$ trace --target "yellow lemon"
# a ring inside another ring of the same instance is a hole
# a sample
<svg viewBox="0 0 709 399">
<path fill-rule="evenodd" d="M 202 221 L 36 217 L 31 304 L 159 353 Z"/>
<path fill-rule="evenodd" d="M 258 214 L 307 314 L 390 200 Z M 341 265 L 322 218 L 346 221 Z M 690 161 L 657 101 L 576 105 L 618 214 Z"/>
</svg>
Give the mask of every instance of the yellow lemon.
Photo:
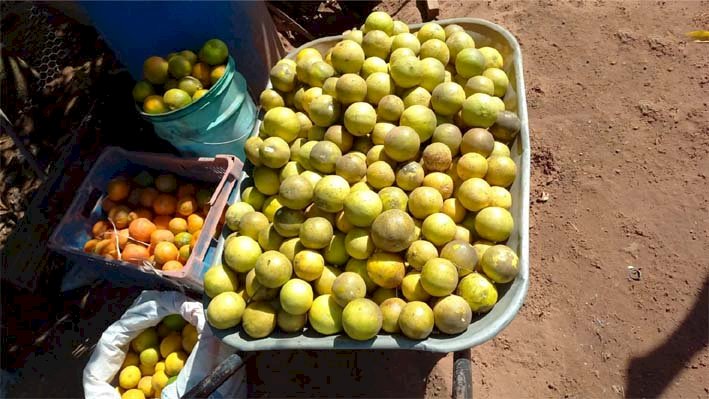
<svg viewBox="0 0 709 399">
<path fill-rule="evenodd" d="M 182 369 L 187 359 L 187 353 L 180 351 L 178 352 L 174 352 L 168 355 L 165 361 L 165 373 L 169 376 L 174 376 L 178 374 Z"/>
<path fill-rule="evenodd" d="M 145 399 L 145 396 L 143 392 L 139 389 L 131 389 L 127 391 L 121 396 L 121 399 Z"/>
<path fill-rule="evenodd" d="M 160 370 L 161 371 L 156 371 L 156 372 L 152 377 L 152 386 L 157 396 L 158 392 L 159 392 L 167 385 L 168 377 L 164 371 Z"/>
<path fill-rule="evenodd" d="M 141 378 L 138 384 L 138 389 L 141 390 L 146 397 L 150 397 L 154 396 L 154 390 L 152 386 L 152 377 L 150 376 L 146 376 Z"/>
<path fill-rule="evenodd" d="M 182 338 L 179 333 L 175 333 L 171 333 L 162 340 L 160 344 L 160 354 L 164 359 L 170 354 L 174 352 L 180 351 L 182 348 Z"/>
<path fill-rule="evenodd" d="M 196 329 L 193 325 L 189 324 L 183 328 L 182 333 L 182 347 L 187 353 L 191 353 L 192 350 L 196 344 L 198 339 L 198 333 Z"/>
<path fill-rule="evenodd" d="M 140 360 L 141 364 L 148 366 L 153 366 L 157 363 L 159 359 L 159 355 L 157 349 L 153 348 L 149 348 L 144 350 L 140 354 Z"/>
<path fill-rule="evenodd" d="M 120 371 L 119 377 L 119 386 L 125 389 L 130 389 L 136 387 L 141 377 L 140 369 L 136 366 L 129 366 Z"/>
</svg>

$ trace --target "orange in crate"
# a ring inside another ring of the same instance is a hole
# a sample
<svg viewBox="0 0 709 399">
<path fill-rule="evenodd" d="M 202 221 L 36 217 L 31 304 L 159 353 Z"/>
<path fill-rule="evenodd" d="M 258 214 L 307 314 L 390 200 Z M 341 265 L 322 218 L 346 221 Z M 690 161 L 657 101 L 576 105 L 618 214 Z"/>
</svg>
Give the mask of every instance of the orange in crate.
<svg viewBox="0 0 709 399">
<path fill-rule="evenodd" d="M 151 234 L 156 230 L 156 225 L 148 219 L 144 218 L 139 218 L 132 221 L 129 226 L 129 232 L 130 236 L 141 242 L 149 242 L 151 238 Z"/>
<path fill-rule="evenodd" d="M 131 263 L 139 265 L 143 264 L 144 261 L 149 260 L 150 256 L 149 252 L 147 248 L 141 245 L 128 243 L 122 252 L 122 260 Z"/>
<path fill-rule="evenodd" d="M 177 202 L 176 198 L 174 196 L 167 194 L 159 194 L 156 198 L 153 204 L 153 209 L 157 215 L 171 215 L 175 213 Z"/>
<path fill-rule="evenodd" d="M 111 180 L 108 184 L 107 190 L 108 198 L 111 200 L 117 202 L 123 201 L 125 199 L 129 196 L 131 190 L 129 182 L 125 179 L 121 177 Z"/>
<path fill-rule="evenodd" d="M 152 187 L 148 187 L 141 190 L 139 201 L 140 205 L 147 208 L 152 208 L 155 200 L 159 194 L 158 190 Z"/>
<path fill-rule="evenodd" d="M 186 232 L 188 227 L 187 220 L 183 218 L 179 217 L 174 217 L 176 218 L 171 219 L 168 225 L 168 228 L 172 233 L 176 235 L 183 232 Z"/>
<path fill-rule="evenodd" d="M 160 265 L 164 264 L 167 262 L 178 259 L 179 253 L 177 247 L 173 243 L 169 242 L 159 242 L 155 247 L 153 254 L 155 258 L 155 262 Z"/>
</svg>

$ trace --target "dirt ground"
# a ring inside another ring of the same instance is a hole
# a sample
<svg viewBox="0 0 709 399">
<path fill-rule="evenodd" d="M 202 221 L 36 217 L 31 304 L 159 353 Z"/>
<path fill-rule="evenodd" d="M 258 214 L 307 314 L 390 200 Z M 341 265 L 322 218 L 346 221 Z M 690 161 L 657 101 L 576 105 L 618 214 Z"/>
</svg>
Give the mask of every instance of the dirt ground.
<svg viewBox="0 0 709 399">
<path fill-rule="evenodd" d="M 709 29 L 709 1 L 676 2 L 672 1 L 615 2 L 599 1 L 440 1 L 440 19 L 466 16 L 488 19 L 509 29 L 518 38 L 523 51 L 533 151 L 530 235 L 530 287 L 527 299 L 517 318 L 496 338 L 472 351 L 475 396 L 480 398 L 563 397 L 638 397 L 709 398 L 709 261 L 709 188 L 709 43 L 690 43 L 683 34 L 694 29 Z M 260 353 L 247 364 L 251 395 L 273 397 L 298 396 L 450 398 L 452 356 L 407 352 L 297 352 Z M 91 304 L 83 311 L 107 316 L 81 322 L 62 336 L 49 335 L 52 346 L 27 358 L 24 372 L 2 377 L 10 387 L 7 397 L 82 396 L 81 370 L 89 355 L 87 348 L 130 301 L 132 293 L 102 289 L 104 304 Z M 376 6 L 409 23 L 421 22 L 421 12 L 414 2 L 394 1 Z M 639 272 L 631 275 L 629 265 Z"/>
</svg>

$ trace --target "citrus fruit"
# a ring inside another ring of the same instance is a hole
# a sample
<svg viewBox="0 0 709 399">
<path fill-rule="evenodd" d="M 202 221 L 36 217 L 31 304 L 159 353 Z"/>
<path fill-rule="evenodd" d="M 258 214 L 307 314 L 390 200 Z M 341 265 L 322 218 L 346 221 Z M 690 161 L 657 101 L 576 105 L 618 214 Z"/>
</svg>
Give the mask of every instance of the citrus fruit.
<svg viewBox="0 0 709 399">
<path fill-rule="evenodd" d="M 214 297 L 209 303 L 207 310 L 207 319 L 212 327 L 219 329 L 226 329 L 238 325 L 241 320 L 246 305 L 242 296 L 234 292 L 222 292 Z"/>
<path fill-rule="evenodd" d="M 281 286 L 290 279 L 293 269 L 290 260 L 284 255 L 277 251 L 266 251 L 258 258 L 254 268 L 258 282 L 268 288 L 277 288 Z"/>
<path fill-rule="evenodd" d="M 396 173 L 396 184 L 404 190 L 409 191 L 413 190 L 421 185 L 424 179 L 424 171 L 421 165 L 415 161 L 411 161 L 400 167 Z"/>
<path fill-rule="evenodd" d="M 516 166 L 514 162 L 511 158 L 504 156 L 493 156 L 487 159 L 488 169 L 485 179 L 489 184 L 502 187 L 508 187 L 513 183 L 516 176 Z"/>
<path fill-rule="evenodd" d="M 309 164 L 316 170 L 323 173 L 331 173 L 335 171 L 335 165 L 337 160 L 342 156 L 342 152 L 336 144 L 329 141 L 320 141 L 311 148 L 309 155 Z"/>
<path fill-rule="evenodd" d="M 322 217 L 307 218 L 300 226 L 299 235 L 301 242 L 306 248 L 319 249 L 326 247 L 333 237 L 333 228 L 329 221 Z"/>
<path fill-rule="evenodd" d="M 266 112 L 264 116 L 262 125 L 265 133 L 271 137 L 278 137 L 289 143 L 296 139 L 300 131 L 300 122 L 294 111 L 286 107 L 274 107 Z"/>
<path fill-rule="evenodd" d="M 371 295 L 371 299 L 376 303 L 380 305 L 386 300 L 390 298 L 398 298 L 397 290 L 391 288 L 377 287 Z"/>
<path fill-rule="evenodd" d="M 516 253 L 511 249 L 504 245 L 494 245 L 486 250 L 481 260 L 482 271 L 492 280 L 497 283 L 507 283 L 513 280 L 517 275 L 519 271 L 519 259 Z"/>
<path fill-rule="evenodd" d="M 474 40 L 472 38 L 467 32 L 463 31 L 457 31 L 459 32 L 454 32 L 447 36 L 445 42 L 449 50 L 450 54 L 450 60 L 454 63 L 456 59 L 458 54 L 464 49 L 469 48 L 474 48 L 475 46 Z"/>
<path fill-rule="evenodd" d="M 424 58 L 420 61 L 421 67 L 421 72 L 420 87 L 426 89 L 429 93 L 433 91 L 436 86 L 445 81 L 445 67 L 438 59 L 429 57 L 430 58 Z"/>
<path fill-rule="evenodd" d="M 428 260 L 438 257 L 438 250 L 433 244 L 428 241 L 422 240 L 419 240 L 412 242 L 406 253 L 406 260 L 411 267 L 420 271 Z"/>
<path fill-rule="evenodd" d="M 382 313 L 378 305 L 369 299 L 363 298 L 351 300 L 345 307 L 342 314 L 342 325 L 347 335 L 351 338 L 357 340 L 367 340 L 376 336 L 382 326 L 383 318 Z"/>
<path fill-rule="evenodd" d="M 224 252 L 224 261 L 228 267 L 235 271 L 240 273 L 247 272 L 253 268 L 254 268 L 257 260 L 262 254 L 260 246 L 253 238 L 246 236 L 239 236 L 226 241 Z"/>
<path fill-rule="evenodd" d="M 499 112 L 494 125 L 490 129 L 493 136 L 498 140 L 509 142 L 515 138 L 521 129 L 521 122 L 518 117 L 514 112 L 504 110 Z"/>
<path fill-rule="evenodd" d="M 265 89 L 267 90 L 262 91 L 259 98 L 259 102 L 263 108 L 267 111 L 271 110 L 272 108 L 279 107 L 284 107 L 285 103 L 282 97 L 279 93 L 274 90 L 270 89 Z"/>
<path fill-rule="evenodd" d="M 394 91 L 394 83 L 388 74 L 384 72 L 374 72 L 366 78 L 367 93 L 366 96 L 367 101 L 373 104 L 378 104 L 383 97 L 392 94 Z"/>
<path fill-rule="evenodd" d="M 283 242 L 284 238 L 278 234 L 274 226 L 271 224 L 268 228 L 262 229 L 258 234 L 258 242 L 263 250 L 278 250 Z"/>
<path fill-rule="evenodd" d="M 330 335 L 338 333 L 342 330 L 342 308 L 330 294 L 324 294 L 315 298 L 308 314 L 308 318 L 311 326 L 319 333 L 325 335 Z"/>
<path fill-rule="evenodd" d="M 195 77 L 201 82 L 204 87 L 209 87 L 211 83 L 211 70 L 210 66 L 202 62 L 198 62 L 192 66 L 191 76 Z"/>
<path fill-rule="evenodd" d="M 405 273 L 405 267 L 403 258 L 399 254 L 379 252 L 372 255 L 367 261 L 367 272 L 370 277 L 378 286 L 386 288 L 395 288 L 400 285 Z"/>
<path fill-rule="evenodd" d="M 341 150 L 344 153 L 350 150 L 352 146 L 353 140 L 353 136 L 345 129 L 340 125 L 332 125 L 327 129 L 323 138 L 328 141 L 335 143 Z"/>
<path fill-rule="evenodd" d="M 399 298 L 388 298 L 379 305 L 382 315 L 382 329 L 389 333 L 396 333 L 401 331 L 398 324 L 399 316 L 406 304 L 406 302 Z"/>
<path fill-rule="evenodd" d="M 342 265 L 346 263 L 349 258 L 349 256 L 346 251 L 345 244 L 345 234 L 341 232 L 335 232 L 333 237 L 328 244 L 323 250 L 323 256 L 326 261 L 331 264 L 336 265 Z"/>
<path fill-rule="evenodd" d="M 392 39 L 390 60 L 390 64 L 394 62 L 398 58 L 405 55 L 408 55 L 416 57 L 419 53 L 420 49 L 420 43 L 416 37 L 416 36 L 408 32 L 403 32 L 393 36 Z M 397 51 L 403 49 L 408 51 Z"/>
<path fill-rule="evenodd" d="M 325 266 L 320 277 L 313 281 L 313 285 L 316 292 L 320 295 L 331 294 L 332 285 L 337 276 L 341 273 L 339 269 L 331 266 Z"/>
<path fill-rule="evenodd" d="M 462 297 L 468 304 L 473 312 L 478 313 L 483 313 L 489 311 L 495 304 L 498 298 L 498 294 L 494 285 L 485 277 L 478 273 L 471 273 L 461 279 L 458 288 L 458 295 Z"/>
<path fill-rule="evenodd" d="M 495 92 L 495 87 L 493 81 L 488 78 L 484 76 L 480 75 L 481 76 L 474 76 L 468 79 L 464 86 L 466 96 L 470 96 L 476 93 L 481 93 L 486 94 L 492 96 Z"/>
<path fill-rule="evenodd" d="M 394 122 L 398 122 L 405 108 L 403 101 L 398 97 L 392 94 L 388 94 L 390 95 L 386 95 L 379 100 L 377 108 L 377 114 L 380 119 L 387 121 Z"/>
<path fill-rule="evenodd" d="M 259 232 L 264 229 L 268 228 L 269 224 L 267 217 L 263 214 L 259 212 L 249 212 L 243 215 L 239 222 L 239 226 L 238 230 L 242 236 L 246 236 L 251 238 L 257 241 Z"/>
<path fill-rule="evenodd" d="M 479 50 L 483 55 L 485 59 L 485 68 L 503 68 L 503 58 L 497 49 L 489 47 L 481 47 Z"/>
<path fill-rule="evenodd" d="M 323 82 L 322 89 L 323 94 L 329 95 L 333 97 L 334 98 L 336 98 L 336 89 L 337 81 L 340 79 L 337 77 L 330 77 Z M 363 67 L 364 69 L 364 64 Z"/>
<path fill-rule="evenodd" d="M 302 50 L 297 53 L 295 63 L 299 62 L 303 60 L 308 59 L 315 58 L 313 59 L 322 60 L 322 56 L 318 50 L 314 48 L 306 48 Z"/>
<path fill-rule="evenodd" d="M 417 271 L 411 271 L 406 275 L 402 281 L 401 286 L 401 291 L 405 298 L 409 301 L 426 301 L 430 298 L 430 294 L 425 290 L 421 284 L 421 273 Z"/>
<path fill-rule="evenodd" d="M 475 212 L 479 211 L 489 205 L 489 196 L 490 186 L 486 181 L 479 178 L 470 178 L 462 183 L 457 192 L 456 196 L 463 206 L 468 210 Z"/>
<path fill-rule="evenodd" d="M 490 155 L 491 156 L 504 156 L 509 157 L 511 156 L 511 152 L 509 147 L 505 144 L 501 142 L 497 141 L 495 141 L 494 145 L 493 150 Z M 498 114 L 498 121 L 500 116 Z"/>
<path fill-rule="evenodd" d="M 464 155 L 470 152 L 475 152 L 486 158 L 490 156 L 494 148 L 494 138 L 492 134 L 485 129 L 479 128 L 474 128 L 467 131 L 463 136 L 461 147 L 461 151 Z"/>
<path fill-rule="evenodd" d="M 455 115 L 461 108 L 466 96 L 464 89 L 459 84 L 452 82 L 447 83 L 441 83 L 434 88 L 432 93 L 431 104 L 434 110 L 441 115 Z"/>
<path fill-rule="evenodd" d="M 402 211 L 406 211 L 408 202 L 408 196 L 401 188 L 390 186 L 392 187 L 386 187 L 380 190 L 378 194 L 382 202 L 383 207 L 383 211 L 397 209 Z"/>
<path fill-rule="evenodd" d="M 509 81 L 508 77 L 504 71 L 498 68 L 489 68 L 484 70 L 482 75 L 492 81 L 494 88 L 493 95 L 499 97 L 503 97 L 505 94 L 509 85 Z"/>
<path fill-rule="evenodd" d="M 164 84 L 168 78 L 168 62 L 161 57 L 155 56 L 151 56 L 144 61 L 143 68 L 143 74 L 146 80 L 153 84 L 160 85 Z"/>
<path fill-rule="evenodd" d="M 444 173 L 440 172 L 433 172 L 426 175 L 423 182 L 423 186 L 435 188 L 441 195 L 444 200 L 448 199 L 453 194 L 454 188 L 454 183 L 452 178 L 448 175 Z"/>
<path fill-rule="evenodd" d="M 300 332 L 305 326 L 307 322 L 307 314 L 297 315 L 293 315 L 289 313 L 282 309 L 279 309 L 277 316 L 277 324 L 279 328 L 283 331 L 287 333 L 293 333 Z"/>
<path fill-rule="evenodd" d="M 192 68 L 192 64 L 185 58 L 179 55 L 177 55 L 170 58 L 168 62 L 168 71 L 173 77 L 177 79 L 181 79 L 187 76 L 191 73 Z"/>
<path fill-rule="evenodd" d="M 501 242 L 508 239 L 514 227 L 514 222 L 512 216 L 508 210 L 498 207 L 488 207 L 481 210 L 475 217 L 475 230 L 481 238 L 495 242 Z"/>
<path fill-rule="evenodd" d="M 420 301 L 414 301 L 406 304 L 400 313 L 398 323 L 402 333 L 409 338 L 419 340 L 427 338 L 433 330 L 434 324 L 434 317 L 433 312 L 429 306 L 425 303 Z"/>
<path fill-rule="evenodd" d="M 380 30 L 371 30 L 365 33 L 361 45 L 362 48 L 366 57 L 377 57 L 383 59 L 388 58 L 391 48 L 392 39 L 390 38 L 388 34 Z"/>
<path fill-rule="evenodd" d="M 136 366 L 129 366 L 120 371 L 119 377 L 119 383 L 120 387 L 126 389 L 130 389 L 136 387 L 141 377 L 140 369 Z"/>
<path fill-rule="evenodd" d="M 388 73 L 388 66 L 385 60 L 379 57 L 373 56 L 365 59 L 361 69 L 360 76 L 365 79 L 376 72 Z"/>
<path fill-rule="evenodd" d="M 358 73 L 360 70 L 365 58 L 364 52 L 358 43 L 351 40 L 343 40 L 335 45 L 332 50 L 331 57 L 332 64 L 336 71 L 343 73 Z"/>
<path fill-rule="evenodd" d="M 355 102 L 347 107 L 344 114 L 344 124 L 346 129 L 352 134 L 356 136 L 362 136 L 368 134 L 373 130 L 377 117 L 376 112 L 370 104 L 365 102 Z"/>
<path fill-rule="evenodd" d="M 137 387 L 142 392 L 144 396 L 142 397 L 150 397 L 154 396 L 154 390 L 152 386 L 152 377 L 150 376 L 143 376 L 140 380 Z"/>
<path fill-rule="evenodd" d="M 221 264 L 217 263 L 209 268 L 207 272 L 204 275 L 204 286 L 205 292 L 210 298 L 214 298 L 217 295 L 223 292 L 238 291 L 238 281 L 236 276 L 230 269 L 226 268 Z"/>
<path fill-rule="evenodd" d="M 176 352 L 182 349 L 182 338 L 179 332 L 171 332 L 160 342 L 160 346 L 159 348 L 160 354 L 163 358 L 167 357 L 171 353 Z"/>
<path fill-rule="evenodd" d="M 349 153 L 338 159 L 335 166 L 335 170 L 337 177 L 340 177 L 344 183 L 355 183 L 361 180 L 366 175 L 367 169 L 366 160 L 353 153 Z M 341 192 L 347 194 L 349 191 L 349 184 L 347 184 L 347 191 L 344 190 L 344 185 L 341 186 L 342 188 Z M 335 211 L 340 209 L 336 209 Z"/>
<path fill-rule="evenodd" d="M 308 80 L 307 83 L 314 87 L 322 87 L 327 79 L 333 76 L 335 72 L 334 68 L 329 64 L 324 61 L 319 61 L 319 60 L 312 63 L 306 64 Z"/>
<path fill-rule="evenodd" d="M 282 207 L 279 200 L 278 196 L 274 195 L 275 196 L 268 197 L 264 202 L 262 209 L 262 211 L 266 216 L 270 222 L 272 222 L 276 211 Z"/>
<path fill-rule="evenodd" d="M 396 126 L 390 123 L 383 122 L 376 123 L 372 132 L 370 136 L 371 140 L 374 145 L 383 145 L 385 140 L 386 134 L 396 127 Z"/>
<path fill-rule="evenodd" d="M 455 59 L 455 67 L 458 75 L 466 79 L 476 76 L 481 75 L 485 68 L 485 58 L 482 52 L 474 48 L 471 47 L 462 49 L 457 55 Z"/>
<path fill-rule="evenodd" d="M 472 312 L 470 307 L 466 301 L 462 297 L 455 295 L 449 295 L 437 302 L 433 308 L 435 326 L 441 331 L 447 334 L 457 334 L 465 331 L 468 327 L 472 319 Z"/>
<path fill-rule="evenodd" d="M 345 247 L 347 252 L 352 258 L 359 259 L 366 259 L 374 252 L 375 246 L 367 230 L 360 228 L 353 228 L 346 234 L 345 241 Z"/>
<path fill-rule="evenodd" d="M 417 33 L 418 39 L 422 44 L 432 39 L 437 39 L 443 41 L 447 38 L 444 29 L 438 23 L 432 22 L 428 22 L 421 27 Z"/>
<path fill-rule="evenodd" d="M 336 97 L 339 102 L 345 105 L 347 105 L 365 100 L 367 92 L 367 85 L 365 80 L 356 73 L 346 73 L 339 77 L 335 86 Z"/>
<path fill-rule="evenodd" d="M 434 58 L 441 62 L 442 66 L 448 64 L 450 57 L 450 51 L 445 42 L 439 39 L 431 39 L 424 42 L 421 46 L 420 50 L 419 55 L 421 59 L 427 58 L 429 57 Z"/>
<path fill-rule="evenodd" d="M 262 338 L 267 336 L 275 329 L 277 321 L 276 322 L 277 312 L 272 305 L 266 302 L 251 302 L 244 311 L 242 319 L 242 326 L 245 333 L 253 338 Z"/>
<path fill-rule="evenodd" d="M 376 284 L 372 281 L 367 272 L 367 262 L 366 260 L 350 258 L 347 262 L 344 272 L 350 272 L 358 274 L 364 281 L 367 292 L 370 292 L 376 288 Z"/>
<path fill-rule="evenodd" d="M 164 113 L 169 111 L 168 107 L 164 101 L 163 97 L 158 95 L 150 95 L 145 98 L 143 105 L 143 112 L 150 114 L 157 114 Z"/>
<path fill-rule="evenodd" d="M 155 372 L 153 376 L 151 381 L 153 389 L 156 394 L 160 392 L 167 385 L 168 377 L 163 369 Z"/>
<path fill-rule="evenodd" d="M 459 276 L 464 276 L 474 271 L 478 262 L 477 252 L 473 246 L 467 242 L 455 240 L 450 242 L 443 247 L 440 256 L 452 262 L 457 268 Z"/>
<path fill-rule="evenodd" d="M 155 94 L 154 88 L 150 82 L 142 80 L 136 83 L 132 91 L 132 94 L 134 101 L 142 103 L 147 97 Z"/>
<path fill-rule="evenodd" d="M 390 62 L 390 73 L 392 78 L 399 87 L 406 88 L 414 87 L 420 83 L 422 78 L 423 68 L 420 60 L 414 56 L 401 56 Z"/>
<path fill-rule="evenodd" d="M 376 161 L 369 166 L 367 170 L 367 183 L 373 187 L 373 188 L 378 189 L 391 186 L 395 180 L 395 175 L 393 170 L 390 165 L 386 162 L 382 161 Z"/>
<path fill-rule="evenodd" d="M 225 220 L 228 227 L 233 231 L 238 231 L 238 225 L 240 220 L 246 213 L 255 211 L 253 207 L 245 202 L 236 202 L 228 207 L 225 216 Z"/>
<path fill-rule="evenodd" d="M 463 103 L 461 114 L 464 123 L 469 126 L 487 128 L 494 124 L 500 111 L 494 100 L 494 97 L 481 93 L 475 93 L 466 99 Z"/>
<path fill-rule="evenodd" d="M 345 179 L 339 176 L 333 175 L 328 175 L 318 181 L 313 191 L 313 203 L 320 209 L 327 212 L 337 212 L 343 208 L 345 199 L 349 193 L 350 190 L 349 185 Z M 344 159 L 345 157 L 338 160 Z"/>
<path fill-rule="evenodd" d="M 310 204 L 313 197 L 313 187 L 307 179 L 298 175 L 287 177 L 281 184 L 279 189 L 280 203 L 289 208 L 294 209 L 303 209 Z"/>
<path fill-rule="evenodd" d="M 440 258 L 433 258 L 426 262 L 421 271 L 421 283 L 426 291 L 433 296 L 444 296 L 448 295 L 454 291 L 458 283 L 458 272 L 456 267 L 453 263 L 446 259 Z"/>
<path fill-rule="evenodd" d="M 338 230 L 346 234 L 347 233 L 355 227 L 347 220 L 347 219 L 344 214 L 344 211 L 339 211 L 336 216 L 336 221 L 335 223 Z"/>
<path fill-rule="evenodd" d="M 303 315 L 307 313 L 313 301 L 313 294 L 312 287 L 305 281 L 298 279 L 291 279 L 282 286 L 280 293 L 280 303 L 283 310 L 293 315 Z"/>
<path fill-rule="evenodd" d="M 246 295 L 250 300 L 257 301 L 267 301 L 275 298 L 278 294 L 278 289 L 266 287 L 260 284 L 256 278 L 256 274 L 254 269 L 251 269 L 246 275 L 244 282 L 245 287 L 244 287 Z"/>
<path fill-rule="evenodd" d="M 432 214 L 440 211 L 443 205 L 443 199 L 440 193 L 436 189 L 429 187 L 417 187 L 410 194 L 408 204 L 409 212 L 416 218 L 423 219 Z"/>
<path fill-rule="evenodd" d="M 290 209 L 291 208 L 281 207 L 275 213 L 273 223 L 276 230 L 280 235 L 286 238 L 294 237 L 298 235 L 300 226 L 305 220 L 305 217 L 302 211 Z"/>
<path fill-rule="evenodd" d="M 419 136 L 421 142 L 424 142 L 430 139 L 437 125 L 436 115 L 433 110 L 421 105 L 414 105 L 405 109 L 402 114 L 400 120 L 400 126 L 407 126 L 413 128 Z"/>
<path fill-rule="evenodd" d="M 399 33 L 408 33 L 409 29 L 407 24 L 401 21 L 397 20 L 396 19 L 393 23 L 393 27 L 391 35 L 395 35 Z"/>
<path fill-rule="evenodd" d="M 391 166 L 396 166 L 396 162 L 392 158 L 388 156 L 384 150 L 384 145 L 374 145 L 368 152 L 366 156 L 366 161 L 368 165 L 370 165 L 378 161 L 383 161 L 387 163 Z"/>
<path fill-rule="evenodd" d="M 344 206 L 345 217 L 354 225 L 360 227 L 365 227 L 370 226 L 375 219 L 382 211 L 382 204 L 378 195 L 371 191 L 358 191 L 354 192 L 350 192 L 345 199 Z"/>
<path fill-rule="evenodd" d="M 274 88 L 282 92 L 291 92 L 295 88 L 296 70 L 295 65 L 288 64 L 279 62 L 271 69 L 269 74 L 270 80 Z"/>
<path fill-rule="evenodd" d="M 259 166 L 254 168 L 253 176 L 254 184 L 258 191 L 266 195 L 272 195 L 277 194 L 280 184 L 280 180 L 276 170 L 263 166 Z"/>
<path fill-rule="evenodd" d="M 372 225 L 371 237 L 375 245 L 380 249 L 391 252 L 399 252 L 409 247 L 410 243 L 413 241 L 414 227 L 413 221 L 407 213 L 399 209 L 391 209 L 383 212 L 375 219 Z"/>
<path fill-rule="evenodd" d="M 500 207 L 509 210 L 512 204 L 512 198 L 510 192 L 505 189 L 505 188 L 497 186 L 492 186 L 489 193 L 490 197 L 489 204 L 493 207 Z"/>
<path fill-rule="evenodd" d="M 420 144 L 420 139 L 418 134 L 411 128 L 407 126 L 400 126 L 394 128 L 387 133 L 384 139 L 384 151 L 393 159 L 397 161 L 404 161 L 414 158 L 418 152 Z"/>
<path fill-rule="evenodd" d="M 364 298 L 367 292 L 366 284 L 362 276 L 354 272 L 345 271 L 336 277 L 332 284 L 331 291 L 332 297 L 338 305 L 344 307 L 351 301 L 358 298 Z"/>
<path fill-rule="evenodd" d="M 344 32 L 343 33 L 343 39 L 353 41 L 361 45 L 363 37 L 363 31 L 355 28 L 351 29 Z"/>
<path fill-rule="evenodd" d="M 456 230 L 456 224 L 449 216 L 443 213 L 433 213 L 425 218 L 421 227 L 424 237 L 429 241 L 438 246 L 444 245 L 454 238 Z"/>
<path fill-rule="evenodd" d="M 167 90 L 163 96 L 163 100 L 164 102 L 170 110 L 178 109 L 190 104 L 192 100 L 190 94 L 183 90 L 176 88 L 172 88 L 174 89 Z"/>
<path fill-rule="evenodd" d="M 229 54 L 228 48 L 224 42 L 218 39 L 209 39 L 202 47 L 199 52 L 199 59 L 204 62 L 210 65 L 217 65 L 225 63 Z"/>
<path fill-rule="evenodd" d="M 472 152 L 462 155 L 457 163 L 456 172 L 463 181 L 474 177 L 477 178 L 484 178 L 488 172 L 488 160 L 477 152 Z"/>
<path fill-rule="evenodd" d="M 391 35 L 393 31 L 394 27 L 394 22 L 391 17 L 386 12 L 380 11 L 374 11 L 368 15 L 365 21 L 364 25 L 363 32 L 366 33 L 377 30 L 381 31 L 387 35 Z"/>
<path fill-rule="evenodd" d="M 430 143 L 424 150 L 422 156 L 422 164 L 425 170 L 443 172 L 447 171 L 451 164 L 452 160 L 452 155 L 448 146 L 442 143 Z"/>
</svg>

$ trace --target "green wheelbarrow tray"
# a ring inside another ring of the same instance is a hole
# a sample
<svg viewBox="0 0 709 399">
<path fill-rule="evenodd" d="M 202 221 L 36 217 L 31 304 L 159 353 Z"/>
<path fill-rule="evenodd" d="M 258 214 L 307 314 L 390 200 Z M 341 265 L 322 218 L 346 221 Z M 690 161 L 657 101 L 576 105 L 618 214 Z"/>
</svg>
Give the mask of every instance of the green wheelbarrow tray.
<svg viewBox="0 0 709 399">
<path fill-rule="evenodd" d="M 503 68 L 510 78 L 510 84 L 504 99 L 507 109 L 517 113 L 521 122 L 521 130 L 511 147 L 511 156 L 517 166 L 517 177 L 510 190 L 513 200 L 511 211 L 515 221 L 515 226 L 507 245 L 516 251 L 519 257 L 519 274 L 513 282 L 497 286 L 500 299 L 489 313 L 474 315 L 472 322 L 466 331 L 457 335 L 434 334 L 423 340 L 411 340 L 402 335 L 381 333 L 371 340 L 359 341 L 351 339 L 343 333 L 338 335 L 324 336 L 307 327 L 303 333 L 289 334 L 277 331 L 266 338 L 256 339 L 250 338 L 240 327 L 224 330 L 211 329 L 225 344 L 243 352 L 277 350 L 320 350 L 403 349 L 446 353 L 459 351 L 479 345 L 493 338 L 511 322 L 522 305 L 527 292 L 529 275 L 529 207 L 530 173 L 530 145 L 522 59 L 519 44 L 510 32 L 495 24 L 484 20 L 471 18 L 458 18 L 438 21 L 439 25 L 459 24 L 474 38 L 477 48 L 488 46 L 498 49 L 502 55 L 505 63 Z M 324 53 L 343 37 L 331 36 L 312 41 L 291 52 L 286 58 L 294 59 L 299 50 L 308 47 L 313 47 Z M 215 259 L 221 259 L 224 238 L 230 233 L 226 227 L 215 252 Z M 244 174 L 239 183 L 238 192 L 251 183 Z M 423 24 L 409 25 L 412 30 L 420 28 Z M 210 300 L 205 296 L 204 302 L 205 308 Z M 253 134 L 258 134 L 258 122 Z"/>
</svg>

